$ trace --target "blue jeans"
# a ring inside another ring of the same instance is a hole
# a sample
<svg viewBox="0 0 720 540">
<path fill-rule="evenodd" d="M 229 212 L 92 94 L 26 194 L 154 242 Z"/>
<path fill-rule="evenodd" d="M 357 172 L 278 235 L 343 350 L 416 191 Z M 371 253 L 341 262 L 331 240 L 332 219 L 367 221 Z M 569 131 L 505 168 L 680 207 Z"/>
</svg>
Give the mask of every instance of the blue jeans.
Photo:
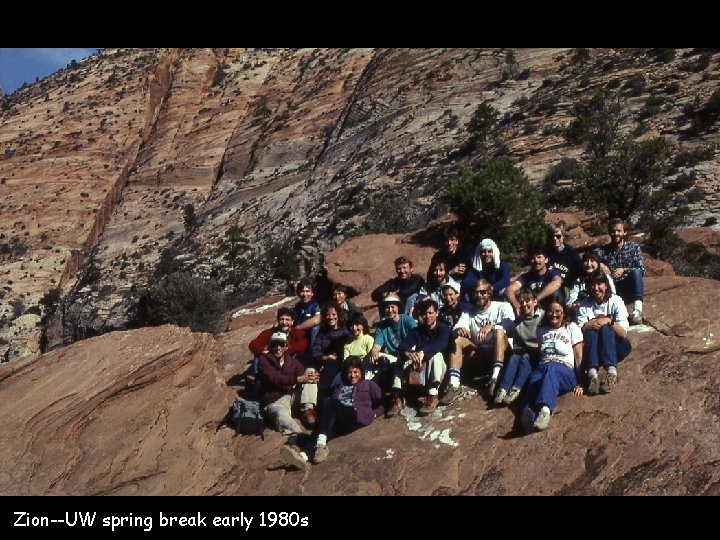
<svg viewBox="0 0 720 540">
<path fill-rule="evenodd" d="M 637 269 L 632 269 L 621 279 L 615 281 L 616 289 L 618 295 L 621 296 L 626 304 L 632 303 L 636 300 L 642 300 L 644 296 L 644 286 L 642 273 Z"/>
<path fill-rule="evenodd" d="M 597 368 L 601 365 L 605 367 L 615 366 L 629 354 L 632 348 L 628 337 L 620 338 L 612 329 L 611 325 L 604 325 L 598 330 L 589 330 L 584 333 L 583 355 L 585 364 L 587 368 Z"/>
<path fill-rule="evenodd" d="M 537 412 L 542 405 L 547 405 L 551 411 L 555 409 L 557 397 L 574 389 L 577 384 L 577 378 L 574 370 L 564 363 L 558 362 L 541 362 L 538 366 L 530 375 L 528 386 L 527 407 L 530 407 L 533 411 Z"/>
<path fill-rule="evenodd" d="M 505 364 L 505 370 L 499 387 L 507 391 L 512 387 L 522 389 L 526 382 L 532 370 L 529 353 L 513 353 Z"/>
</svg>

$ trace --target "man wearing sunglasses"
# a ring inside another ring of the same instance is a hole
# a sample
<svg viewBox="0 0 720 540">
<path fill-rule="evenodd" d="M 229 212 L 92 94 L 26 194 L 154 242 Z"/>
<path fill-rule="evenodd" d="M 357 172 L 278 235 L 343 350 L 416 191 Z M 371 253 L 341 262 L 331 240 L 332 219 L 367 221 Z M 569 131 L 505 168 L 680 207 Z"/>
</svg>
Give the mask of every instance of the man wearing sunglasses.
<svg viewBox="0 0 720 540">
<path fill-rule="evenodd" d="M 490 380 L 487 387 L 487 395 L 493 395 L 500 370 L 503 364 L 508 341 L 506 335 L 513 327 L 515 316 L 510 304 L 491 300 L 494 291 L 492 285 L 485 279 L 476 282 L 473 293 L 475 306 L 468 312 L 463 314 L 453 329 L 454 343 L 451 339 L 449 369 L 449 383 L 439 402 L 442 406 L 450 404 L 459 394 L 461 368 L 484 375 L 491 370 Z"/>
</svg>

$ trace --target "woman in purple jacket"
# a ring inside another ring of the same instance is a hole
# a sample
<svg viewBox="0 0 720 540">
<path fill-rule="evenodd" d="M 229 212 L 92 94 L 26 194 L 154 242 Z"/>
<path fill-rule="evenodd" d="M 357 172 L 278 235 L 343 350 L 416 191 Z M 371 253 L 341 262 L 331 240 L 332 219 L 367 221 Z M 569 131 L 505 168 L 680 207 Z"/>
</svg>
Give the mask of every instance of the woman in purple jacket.
<svg viewBox="0 0 720 540">
<path fill-rule="evenodd" d="M 316 442 L 313 459 L 314 464 L 320 463 L 328 457 L 329 451 L 327 441 L 335 435 L 347 434 L 372 423 L 374 418 L 383 414 L 382 393 L 379 386 L 373 381 L 364 379 L 362 360 L 359 356 L 349 356 L 342 364 L 341 378 L 332 389 L 332 397 L 323 397 L 318 420 L 313 433 Z M 285 462 L 303 469 L 307 467 L 308 458 L 306 453 L 297 450 L 291 446 L 283 446 L 280 451 Z"/>
</svg>

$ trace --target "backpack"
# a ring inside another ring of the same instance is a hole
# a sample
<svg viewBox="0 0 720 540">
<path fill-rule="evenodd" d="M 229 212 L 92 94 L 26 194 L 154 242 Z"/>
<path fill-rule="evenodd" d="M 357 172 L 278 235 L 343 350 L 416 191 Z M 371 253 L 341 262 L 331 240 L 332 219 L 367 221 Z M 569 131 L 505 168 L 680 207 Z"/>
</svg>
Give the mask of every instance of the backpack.
<svg viewBox="0 0 720 540">
<path fill-rule="evenodd" d="M 228 424 L 236 429 L 236 434 L 243 434 L 260 435 L 264 438 L 263 434 L 265 423 L 261 410 L 260 402 L 246 399 L 238 395 L 228 413 Z"/>
</svg>

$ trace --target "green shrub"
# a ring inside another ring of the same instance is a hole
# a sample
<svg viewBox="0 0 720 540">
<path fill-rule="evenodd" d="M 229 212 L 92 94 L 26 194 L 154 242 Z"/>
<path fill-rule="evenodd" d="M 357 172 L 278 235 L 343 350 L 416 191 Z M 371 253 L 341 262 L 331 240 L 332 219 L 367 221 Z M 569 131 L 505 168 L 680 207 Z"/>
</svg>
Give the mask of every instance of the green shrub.
<svg viewBox="0 0 720 540">
<path fill-rule="evenodd" d="M 473 141 L 481 141 L 485 139 L 491 130 L 497 123 L 499 114 L 497 110 L 493 108 L 489 101 L 485 101 L 478 105 L 466 127 Z"/>
<path fill-rule="evenodd" d="M 190 327 L 193 332 L 214 332 L 218 331 L 226 308 L 224 296 L 220 287 L 214 280 L 205 280 L 186 272 L 177 272 L 165 276 L 153 286 L 146 296 L 145 303 L 147 322 L 154 324 L 160 324 L 169 323 L 184 327 Z"/>
<path fill-rule="evenodd" d="M 404 193 L 392 188 L 387 187 L 378 191 L 371 196 L 365 230 L 369 233 L 382 233 L 395 234 L 409 232 L 411 228 L 410 221 L 407 216 L 406 212 L 408 200 Z"/>
<path fill-rule="evenodd" d="M 193 204 L 188 204 L 183 207 L 184 213 L 183 220 L 184 222 L 185 230 L 189 231 L 193 229 L 197 226 L 197 218 Z"/>
<path fill-rule="evenodd" d="M 282 279 L 289 281 L 294 281 L 298 279 L 300 274 L 299 269 L 299 254 L 292 240 L 285 240 L 287 241 L 277 243 L 270 247 L 267 253 L 268 262 L 273 269 L 273 274 L 275 278 Z"/>
<path fill-rule="evenodd" d="M 469 232 L 469 240 L 476 242 L 486 236 L 496 241 L 504 257 L 516 262 L 519 258 L 518 252 L 529 244 L 544 240 L 544 215 L 540 205 L 540 193 L 530 182 L 526 174 L 507 155 L 502 157 L 482 160 L 473 167 L 461 170 L 460 175 L 449 183 L 443 192 L 442 198 L 459 218 L 463 227 Z"/>
</svg>

